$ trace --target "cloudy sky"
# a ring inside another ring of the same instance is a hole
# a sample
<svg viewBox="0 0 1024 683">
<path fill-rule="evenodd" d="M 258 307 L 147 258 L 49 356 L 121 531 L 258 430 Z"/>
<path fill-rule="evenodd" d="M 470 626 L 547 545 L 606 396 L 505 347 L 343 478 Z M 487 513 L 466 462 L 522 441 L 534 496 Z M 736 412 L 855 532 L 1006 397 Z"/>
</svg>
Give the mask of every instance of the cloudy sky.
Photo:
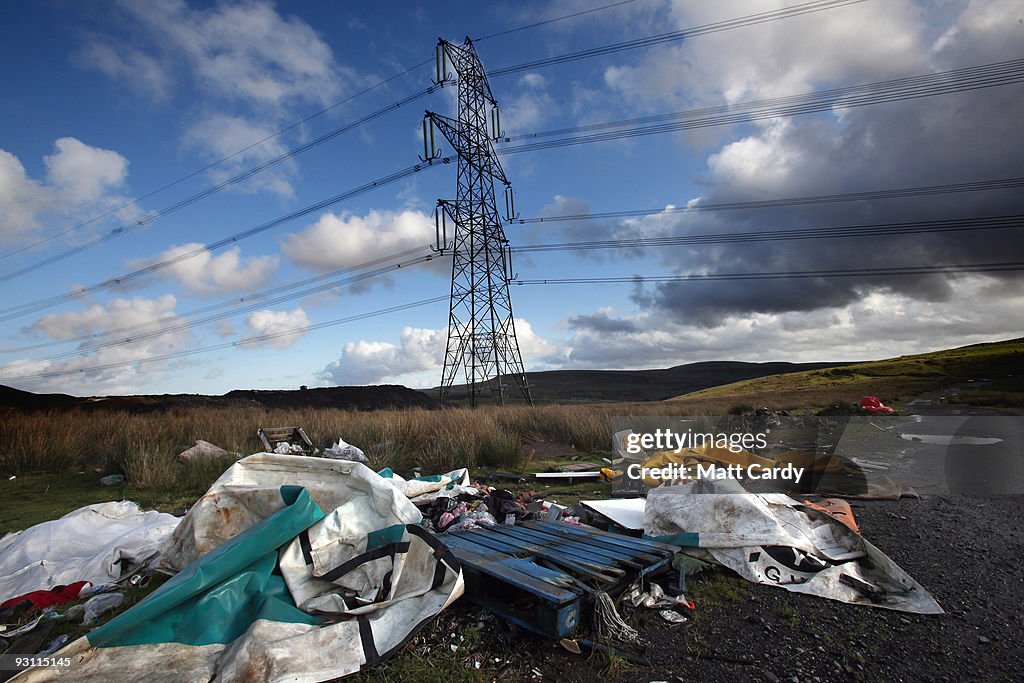
<svg viewBox="0 0 1024 683">
<path fill-rule="evenodd" d="M 496 144 L 522 219 L 549 219 L 505 226 L 513 246 L 744 233 L 747 238 L 610 249 L 529 251 L 517 255 L 512 293 L 518 334 L 527 369 L 664 367 L 702 360 L 853 360 L 878 358 L 1024 335 L 1024 280 L 1019 271 L 879 275 L 877 268 L 1024 262 L 1021 229 L 976 221 L 1024 213 L 1022 186 L 814 203 L 803 199 L 1024 177 L 1024 65 L 990 66 L 1024 57 L 1024 6 L 1017 0 L 866 0 L 781 19 L 693 33 L 684 39 L 550 64 L 532 62 L 802 4 L 807 0 L 653 0 L 613 1 L 292 3 L 126 0 L 18 3 L 7 7 L 0 31 L 0 384 L 75 394 L 225 392 L 232 389 L 388 383 L 437 386 L 446 335 L 450 259 L 431 255 L 436 200 L 455 195 L 455 165 L 438 164 L 336 202 L 324 202 L 416 164 L 424 109 L 454 116 L 454 87 L 443 88 L 350 126 L 430 87 L 436 39 L 474 39 L 499 104 L 508 141 Z M 689 120 L 667 132 L 523 151 L 524 144 Z M 803 95 L 820 106 L 723 120 L 721 113 L 750 111 L 753 102 Z M 819 277 L 653 282 L 640 277 L 826 271 Z M 878 102 L 904 79 L 982 67 L 918 84 L 915 98 Z M 678 116 L 536 137 L 537 133 L 680 112 Z M 536 280 L 622 277 L 619 283 L 529 284 Z M 963 220 L 956 230 L 907 230 L 926 221 Z M 896 81 L 853 91 L 868 97 L 822 99 L 838 89 Z M 825 229 L 881 225 L 861 234 L 815 235 Z M 566 221 L 559 216 L 625 211 L 633 215 Z M 749 239 L 778 231 L 804 231 L 801 239 Z M 723 203 L 763 205 L 716 210 Z M 869 271 L 837 278 L 836 270 Z"/>
</svg>

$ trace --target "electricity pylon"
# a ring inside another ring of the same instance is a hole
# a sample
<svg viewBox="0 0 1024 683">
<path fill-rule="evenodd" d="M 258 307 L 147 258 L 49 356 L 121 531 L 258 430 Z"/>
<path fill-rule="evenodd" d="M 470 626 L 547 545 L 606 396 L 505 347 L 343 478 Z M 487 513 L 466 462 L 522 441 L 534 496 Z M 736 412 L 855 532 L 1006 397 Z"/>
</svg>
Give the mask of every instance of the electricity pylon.
<svg viewBox="0 0 1024 683">
<path fill-rule="evenodd" d="M 457 199 L 439 200 L 435 215 L 438 251 L 452 250 L 453 258 L 448 336 L 439 398 L 444 401 L 462 368 L 470 405 L 475 407 L 481 398 L 489 395 L 499 404 L 505 404 L 511 379 L 528 403 L 532 402 L 514 326 L 509 288 L 511 276 L 511 253 L 496 206 L 494 186 L 496 180 L 504 185 L 508 219 L 513 217 L 511 185 L 500 165 L 492 143 L 501 134 L 499 112 L 482 65 L 469 37 L 461 46 L 439 39 L 436 55 L 436 84 L 451 84 L 450 64 L 458 81 L 458 120 L 427 111 L 424 120 L 424 162 L 440 156 L 434 145 L 434 129 L 440 132 L 457 153 Z M 454 222 L 453 239 L 448 242 L 448 219 Z M 493 135 L 488 135 L 488 121 Z"/>
</svg>

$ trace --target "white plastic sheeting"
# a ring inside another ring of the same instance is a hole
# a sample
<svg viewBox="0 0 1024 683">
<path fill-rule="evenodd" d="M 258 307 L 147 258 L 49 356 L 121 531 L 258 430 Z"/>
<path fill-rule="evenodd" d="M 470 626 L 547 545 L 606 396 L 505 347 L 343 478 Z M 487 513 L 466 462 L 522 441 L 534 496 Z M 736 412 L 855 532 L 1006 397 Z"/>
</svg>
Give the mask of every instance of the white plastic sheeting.
<svg viewBox="0 0 1024 683">
<path fill-rule="evenodd" d="M 461 493 L 477 494 L 478 490 L 471 486 L 468 468 L 461 468 L 444 474 L 419 477 L 407 480 L 389 469 L 382 470 L 381 473 L 387 481 L 415 504 L 419 505 L 429 503 L 440 497 L 447 496 L 454 497 Z"/>
<path fill-rule="evenodd" d="M 321 509 L 363 519 L 368 528 L 376 529 L 395 524 L 417 524 L 423 516 L 408 499 L 365 465 L 351 461 L 264 453 L 249 456 L 232 465 L 194 505 L 162 549 L 164 566 L 178 571 L 196 558 L 280 509 L 283 505 L 279 490 L 282 485 L 304 486 Z"/>
<path fill-rule="evenodd" d="M 645 508 L 644 529 L 647 536 L 665 540 L 675 537 L 697 547 L 687 548 L 687 553 L 726 566 L 752 582 L 779 586 L 791 591 L 816 595 L 844 602 L 924 614 L 939 614 L 944 611 L 926 590 L 882 552 L 844 524 L 826 513 L 809 508 L 783 494 L 754 494 L 745 492 L 737 482 L 723 481 L 697 481 L 683 485 L 658 487 L 649 491 Z"/>
<path fill-rule="evenodd" d="M 172 643 L 93 648 L 82 638 L 53 656 L 75 658 L 72 667 L 28 670 L 16 677 L 15 681 L 100 681 L 113 680 L 250 682 L 255 681 L 325 681 L 348 675 L 395 653 L 415 631 L 465 592 L 459 561 L 437 539 L 417 525 L 422 515 L 392 483 L 358 462 L 259 453 L 239 461 L 224 473 L 187 515 L 165 547 L 165 559 L 180 567 L 282 508 L 281 486 L 304 486 L 328 516 L 312 525 L 281 550 L 278 565 L 296 605 L 334 614 L 340 621 L 319 626 L 258 619 L 231 643 L 194 646 Z"/>
<path fill-rule="evenodd" d="M 339 437 L 336 443 L 323 451 L 323 457 L 331 459 L 335 459 L 350 460 L 367 464 L 368 460 L 363 450 L 351 444 L 349 444 Z"/>
<path fill-rule="evenodd" d="M 181 520 L 173 515 L 152 511 L 142 512 L 134 502 L 121 501 L 95 504 L 78 509 L 58 519 L 36 525 L 24 531 L 9 534 L 0 539 L 0 602 L 36 590 L 45 590 L 83 580 L 96 585 L 117 580 L 121 575 L 121 559 L 141 564 L 152 558 Z"/>
</svg>

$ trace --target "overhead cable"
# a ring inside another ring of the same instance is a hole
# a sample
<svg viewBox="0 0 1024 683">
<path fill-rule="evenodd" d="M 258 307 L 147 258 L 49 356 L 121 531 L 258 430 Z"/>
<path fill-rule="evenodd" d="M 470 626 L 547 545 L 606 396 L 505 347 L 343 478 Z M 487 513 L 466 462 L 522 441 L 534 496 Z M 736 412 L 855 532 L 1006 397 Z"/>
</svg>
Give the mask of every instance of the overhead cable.
<svg viewBox="0 0 1024 683">
<path fill-rule="evenodd" d="M 42 371 L 38 373 L 0 377 L 0 382 L 9 382 L 27 379 L 47 378 L 72 375 L 156 362 L 232 348 L 241 348 L 280 338 L 335 326 L 428 305 L 448 300 L 449 295 L 440 296 L 369 312 L 323 322 L 307 326 L 292 328 L 262 335 L 247 337 L 241 340 L 145 357 L 140 359 L 99 364 L 87 367 L 52 371 Z"/>
<path fill-rule="evenodd" d="M 70 292 L 10 307 L 0 310 L 0 322 L 43 310 L 96 292 L 115 288 L 194 257 L 235 243 L 296 219 L 324 209 L 351 198 L 407 178 L 438 163 L 445 164 L 452 162 L 450 156 L 428 162 L 413 165 L 364 184 L 360 186 L 221 239 L 119 276 L 88 286 L 77 288 Z"/>
<path fill-rule="evenodd" d="M 991 180 L 860 192 L 733 202 L 712 203 L 706 204 L 696 203 L 683 206 L 669 206 L 654 208 L 544 216 L 511 219 L 510 224 L 529 224 L 549 222 L 576 221 L 631 217 L 731 210 L 743 210 L 837 203 L 841 202 L 899 198 L 1018 188 L 1024 187 L 1024 177 Z"/>
<path fill-rule="evenodd" d="M 515 136 L 517 140 L 544 138 L 573 132 L 611 128 L 621 128 L 572 137 L 500 147 L 497 152 L 503 155 L 557 148 L 573 145 L 623 139 L 678 131 L 814 113 L 837 109 L 846 109 L 1000 86 L 1024 82 L 1024 58 L 961 69 L 804 94 L 709 108 L 679 111 L 650 117 L 613 121 Z M 634 125 L 654 121 L 669 121 L 652 125 Z M 502 140 L 511 141 L 511 137 Z"/>
</svg>

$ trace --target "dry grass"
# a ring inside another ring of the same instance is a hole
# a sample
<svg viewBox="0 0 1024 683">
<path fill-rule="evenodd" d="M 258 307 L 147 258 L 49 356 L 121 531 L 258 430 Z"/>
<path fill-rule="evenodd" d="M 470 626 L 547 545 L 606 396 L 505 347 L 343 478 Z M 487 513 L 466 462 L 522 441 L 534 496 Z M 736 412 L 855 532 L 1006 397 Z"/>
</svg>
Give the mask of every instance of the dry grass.
<svg viewBox="0 0 1024 683">
<path fill-rule="evenodd" d="M 257 408 L 231 409 L 178 409 L 162 413 L 134 414 L 119 412 L 8 413 L 0 423 L 0 472 L 11 474 L 92 470 L 123 473 L 132 487 L 140 489 L 181 488 L 212 481 L 231 461 L 181 464 L 176 455 L 200 438 L 233 452 L 248 454 L 260 450 L 255 431 L 261 426 L 302 426 L 317 446 L 341 437 L 365 450 L 375 468 L 388 466 L 404 472 L 418 465 L 425 472 L 441 472 L 464 466 L 510 468 L 518 467 L 524 442 L 543 441 L 572 445 L 581 452 L 608 451 L 614 416 L 679 413 L 678 405 L 652 402 L 639 404 L 605 404 L 590 406 L 493 406 L 473 410 L 458 408 L 436 411 L 418 409 L 365 412 L 346 410 L 268 410 Z"/>
<path fill-rule="evenodd" d="M 178 490 L 210 483 L 227 465 L 228 460 L 185 465 L 176 461 L 177 454 L 201 438 L 236 453 L 249 454 L 260 449 L 255 433 L 259 426 L 302 426 L 318 447 L 341 437 L 365 450 L 374 468 L 390 467 L 402 473 L 417 465 L 430 474 L 462 467 L 518 467 L 523 443 L 540 441 L 571 445 L 583 453 L 609 450 L 613 419 L 618 416 L 677 415 L 727 415 L 749 406 L 794 409 L 829 406 L 837 402 L 853 402 L 870 393 L 888 402 L 976 378 L 996 379 L 962 398 L 982 403 L 1020 401 L 1017 378 L 1024 372 L 1024 341 L 1011 341 L 823 370 L 764 377 L 697 392 L 666 402 L 615 404 L 482 407 L 476 410 L 454 408 L 436 411 L 417 409 L 364 412 L 338 409 L 271 410 L 255 407 L 223 409 L 197 408 L 146 414 L 117 412 L 7 413 L 0 422 L 0 474 L 79 471 L 85 468 L 124 474 L 133 488 Z"/>
</svg>

